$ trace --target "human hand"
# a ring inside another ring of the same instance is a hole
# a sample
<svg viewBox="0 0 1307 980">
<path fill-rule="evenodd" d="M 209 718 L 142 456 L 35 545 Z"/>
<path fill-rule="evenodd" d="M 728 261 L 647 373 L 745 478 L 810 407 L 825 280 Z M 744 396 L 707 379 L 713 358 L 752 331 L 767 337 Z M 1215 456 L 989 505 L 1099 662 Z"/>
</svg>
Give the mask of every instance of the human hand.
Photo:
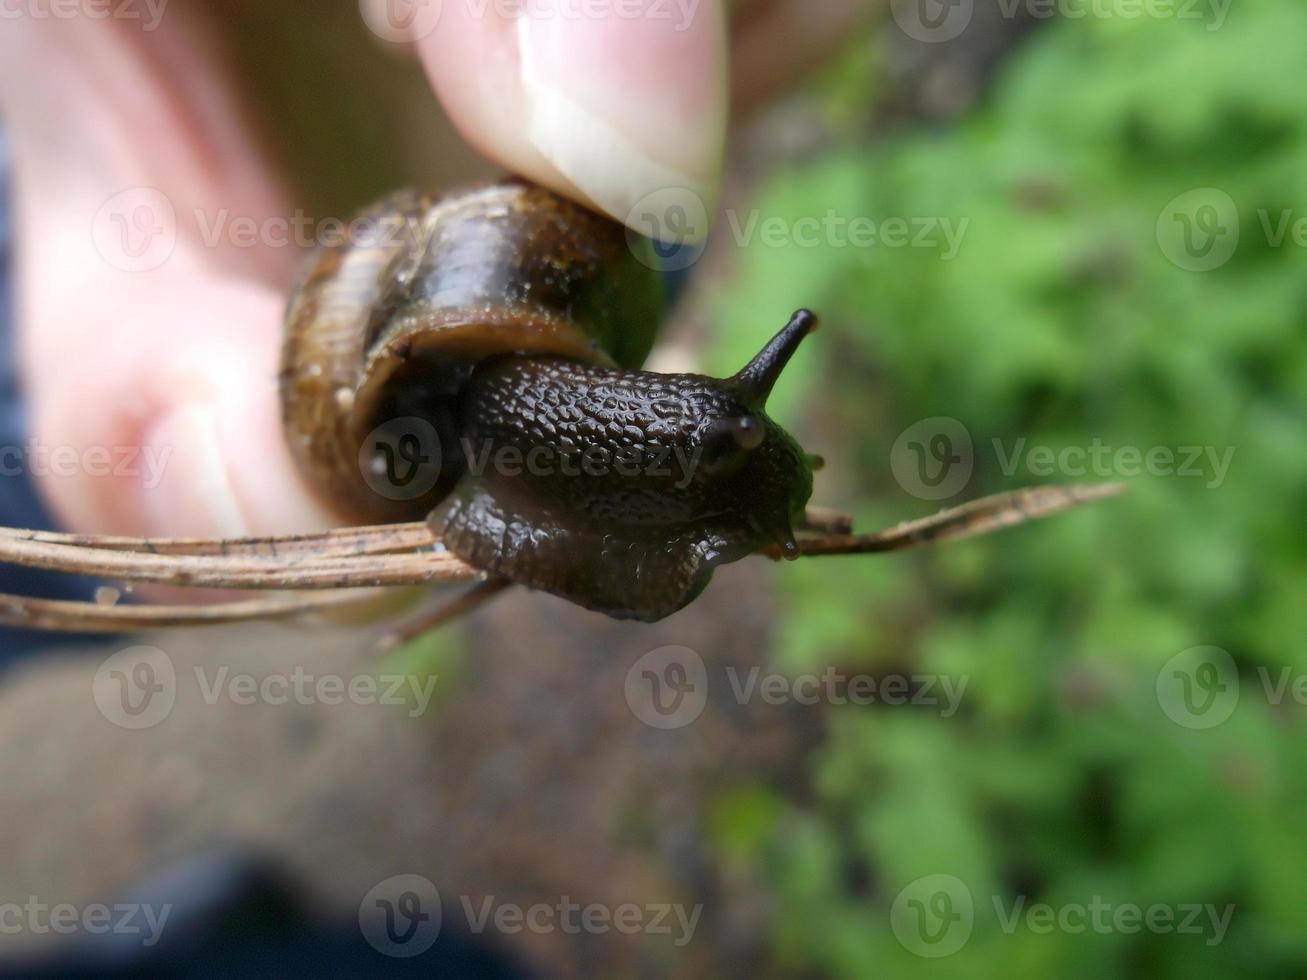
<svg viewBox="0 0 1307 980">
<path fill-rule="evenodd" d="M 202 223 L 178 216 L 229 214 L 261 223 L 289 213 L 286 190 L 248 128 L 210 41 L 222 31 L 216 20 L 162 6 L 156 30 L 82 15 L 64 19 L 23 16 L 0 23 L 0 81 L 15 159 L 19 276 L 19 343 L 37 454 L 28 454 L 31 472 L 65 524 L 80 531 L 128 534 L 218 536 L 295 532 L 339 523 L 303 484 L 283 441 L 276 385 L 283 291 L 299 254 L 265 241 L 246 249 L 207 240 Z M 670 184 L 696 194 L 710 210 L 718 182 L 729 107 L 745 108 L 814 63 L 875 5 L 857 0 L 764 0 L 736 5 L 733 68 L 728 72 L 728 17 L 722 0 L 627 0 L 612 7 L 628 16 L 544 17 L 557 0 L 524 3 L 524 15 L 509 17 L 492 1 L 444 0 L 437 23 L 414 42 L 440 101 L 468 141 L 497 163 L 625 220 L 635 201 Z"/>
</svg>

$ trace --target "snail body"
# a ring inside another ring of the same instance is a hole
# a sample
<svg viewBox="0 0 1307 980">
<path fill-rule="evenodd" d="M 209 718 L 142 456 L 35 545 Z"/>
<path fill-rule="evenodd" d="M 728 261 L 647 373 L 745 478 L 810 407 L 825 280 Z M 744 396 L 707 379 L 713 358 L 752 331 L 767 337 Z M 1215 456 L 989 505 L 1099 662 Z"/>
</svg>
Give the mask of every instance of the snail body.
<svg viewBox="0 0 1307 980">
<path fill-rule="evenodd" d="M 344 517 L 376 523 L 426 518 L 445 547 L 476 568 L 620 618 L 657 620 L 684 606 L 704 589 L 715 567 L 772 545 L 796 554 L 792 526 L 811 494 L 811 466 L 796 442 L 763 411 L 771 386 L 816 318 L 802 310 L 742 371 L 727 379 L 639 371 L 661 322 L 662 285 L 651 264 L 641 261 L 622 226 L 533 184 L 513 180 L 439 198 L 406 191 L 385 199 L 350 226 L 377 229 L 366 241 L 320 247 L 306 264 L 288 304 L 281 384 L 283 414 L 291 449 L 311 483 Z M 415 492 L 389 492 L 385 478 L 398 460 L 412 473 L 428 467 Z"/>
</svg>

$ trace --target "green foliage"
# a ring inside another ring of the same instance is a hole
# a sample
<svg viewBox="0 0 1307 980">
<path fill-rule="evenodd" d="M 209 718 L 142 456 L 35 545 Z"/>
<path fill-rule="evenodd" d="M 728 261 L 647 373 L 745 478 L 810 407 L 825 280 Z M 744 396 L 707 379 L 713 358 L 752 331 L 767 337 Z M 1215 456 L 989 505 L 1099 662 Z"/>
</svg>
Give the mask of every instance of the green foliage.
<svg viewBox="0 0 1307 980">
<path fill-rule="evenodd" d="M 792 308 L 810 304 L 826 323 L 777 390 L 773 411 L 832 464 L 818 481 L 817 500 L 849 506 L 867 528 L 930 512 L 940 504 L 913 498 L 890 475 L 891 446 L 914 421 L 944 415 L 963 422 L 975 443 L 975 473 L 954 501 L 1030 483 L 1114 478 L 1120 471 L 1045 474 L 1003 466 L 1015 447 L 1206 447 L 1235 450 L 1226 477 L 1141 474 L 1123 499 L 1002 535 L 907 556 L 802 562 L 782 575 L 789 611 L 776 659 L 787 670 L 870 664 L 968 679 L 960 712 L 882 705 L 832 708 L 828 739 L 817 751 L 814 800 L 762 807 L 774 830 L 759 858 L 781 897 L 776 954 L 783 967 L 845 977 L 1227 977 L 1307 974 L 1307 728 L 1301 703 L 1268 697 L 1266 684 L 1307 672 L 1307 543 L 1302 532 L 1307 490 L 1307 247 L 1268 240 L 1284 209 L 1307 219 L 1307 8 L 1296 0 L 1241 0 L 1218 29 L 1172 17 L 1091 17 L 1041 27 L 1006 66 L 984 107 L 954 129 L 850 148 L 778 179 L 756 202 L 762 216 L 946 217 L 969 224 L 954 258 L 943 248 L 749 245 L 723 305 L 714 367 L 737 365 Z M 1003 928 L 1012 903 L 1086 904 L 1098 897 L 1109 904 L 1235 906 L 1224 938 L 1155 930 Z M 918 877 L 955 875 L 974 896 L 974 930 L 960 950 L 937 962 L 909 950 L 890 927 L 893 900 Z M 1188 647 L 1211 644 L 1230 652 L 1238 671 L 1239 702 L 1226 722 L 1203 730 L 1172 721 L 1157 694 L 1167 661 Z M 1236 204 L 1240 241 L 1230 260 L 1210 271 L 1188 271 L 1168 259 L 1167 204 L 1193 188 L 1219 188 Z M 731 801 L 737 853 L 752 852 L 757 825 Z"/>
</svg>

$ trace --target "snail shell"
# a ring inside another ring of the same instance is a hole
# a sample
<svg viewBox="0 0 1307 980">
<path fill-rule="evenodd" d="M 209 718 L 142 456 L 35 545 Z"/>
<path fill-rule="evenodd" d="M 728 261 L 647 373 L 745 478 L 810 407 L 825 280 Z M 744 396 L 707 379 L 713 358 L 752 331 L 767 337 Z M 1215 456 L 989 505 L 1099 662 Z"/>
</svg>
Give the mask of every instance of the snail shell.
<svg viewBox="0 0 1307 980">
<path fill-rule="evenodd" d="M 452 449 L 449 404 L 475 366 L 490 357 L 512 353 L 555 354 L 586 363 L 633 368 L 644 362 L 662 317 L 662 285 L 651 264 L 642 261 L 621 226 L 534 184 L 509 181 L 443 196 L 404 191 L 391 195 L 351 222 L 350 242 L 322 246 L 307 262 L 288 302 L 281 382 L 283 418 L 291 449 L 313 486 L 347 519 L 386 522 L 422 519 L 460 476 Z M 410 500 L 378 492 L 360 455 L 370 432 L 393 419 L 417 416 L 432 420 L 445 446 L 441 476 L 430 490 Z"/>
</svg>

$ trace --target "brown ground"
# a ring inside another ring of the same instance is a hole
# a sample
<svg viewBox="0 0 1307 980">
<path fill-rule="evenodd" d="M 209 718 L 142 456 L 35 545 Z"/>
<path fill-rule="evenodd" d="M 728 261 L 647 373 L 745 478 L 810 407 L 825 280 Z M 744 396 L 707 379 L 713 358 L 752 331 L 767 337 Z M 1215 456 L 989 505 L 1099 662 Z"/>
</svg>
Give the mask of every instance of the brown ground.
<svg viewBox="0 0 1307 980">
<path fill-rule="evenodd" d="M 436 698 L 425 714 L 411 719 L 406 708 L 363 705 L 205 703 L 193 670 L 286 674 L 298 665 L 316 674 L 386 670 L 371 655 L 371 632 L 290 626 L 160 635 L 145 640 L 165 650 L 177 668 L 177 700 L 169 716 L 155 727 L 131 732 L 107 721 L 92 698 L 92 678 L 103 656 L 51 655 L 12 675 L 0 693 L 0 904 L 36 895 L 53 903 L 111 900 L 142 875 L 210 845 L 246 845 L 277 856 L 332 909 L 351 917 L 372 885 L 395 873 L 421 873 L 439 885 L 446 924 L 466 921 L 459 897 L 521 904 L 663 902 L 706 905 L 692 942 L 678 950 L 666 936 L 531 934 L 498 937 L 505 948 L 566 974 L 694 976 L 739 975 L 761 951 L 768 907 L 762 883 L 722 873 L 705 837 L 704 805 L 716 790 L 752 780 L 792 780 L 799 767 L 800 744 L 815 736 L 813 711 L 737 702 L 721 670 L 766 662 L 772 570 L 762 561 L 724 569 L 708 596 L 689 609 L 654 627 L 616 623 L 542 596 L 511 593 L 467 624 L 462 665 L 442 660 Z M 628 669 L 645 652 L 668 643 L 691 646 L 709 666 L 709 703 L 700 718 L 681 729 L 657 730 L 636 719 L 623 693 Z"/>
</svg>

